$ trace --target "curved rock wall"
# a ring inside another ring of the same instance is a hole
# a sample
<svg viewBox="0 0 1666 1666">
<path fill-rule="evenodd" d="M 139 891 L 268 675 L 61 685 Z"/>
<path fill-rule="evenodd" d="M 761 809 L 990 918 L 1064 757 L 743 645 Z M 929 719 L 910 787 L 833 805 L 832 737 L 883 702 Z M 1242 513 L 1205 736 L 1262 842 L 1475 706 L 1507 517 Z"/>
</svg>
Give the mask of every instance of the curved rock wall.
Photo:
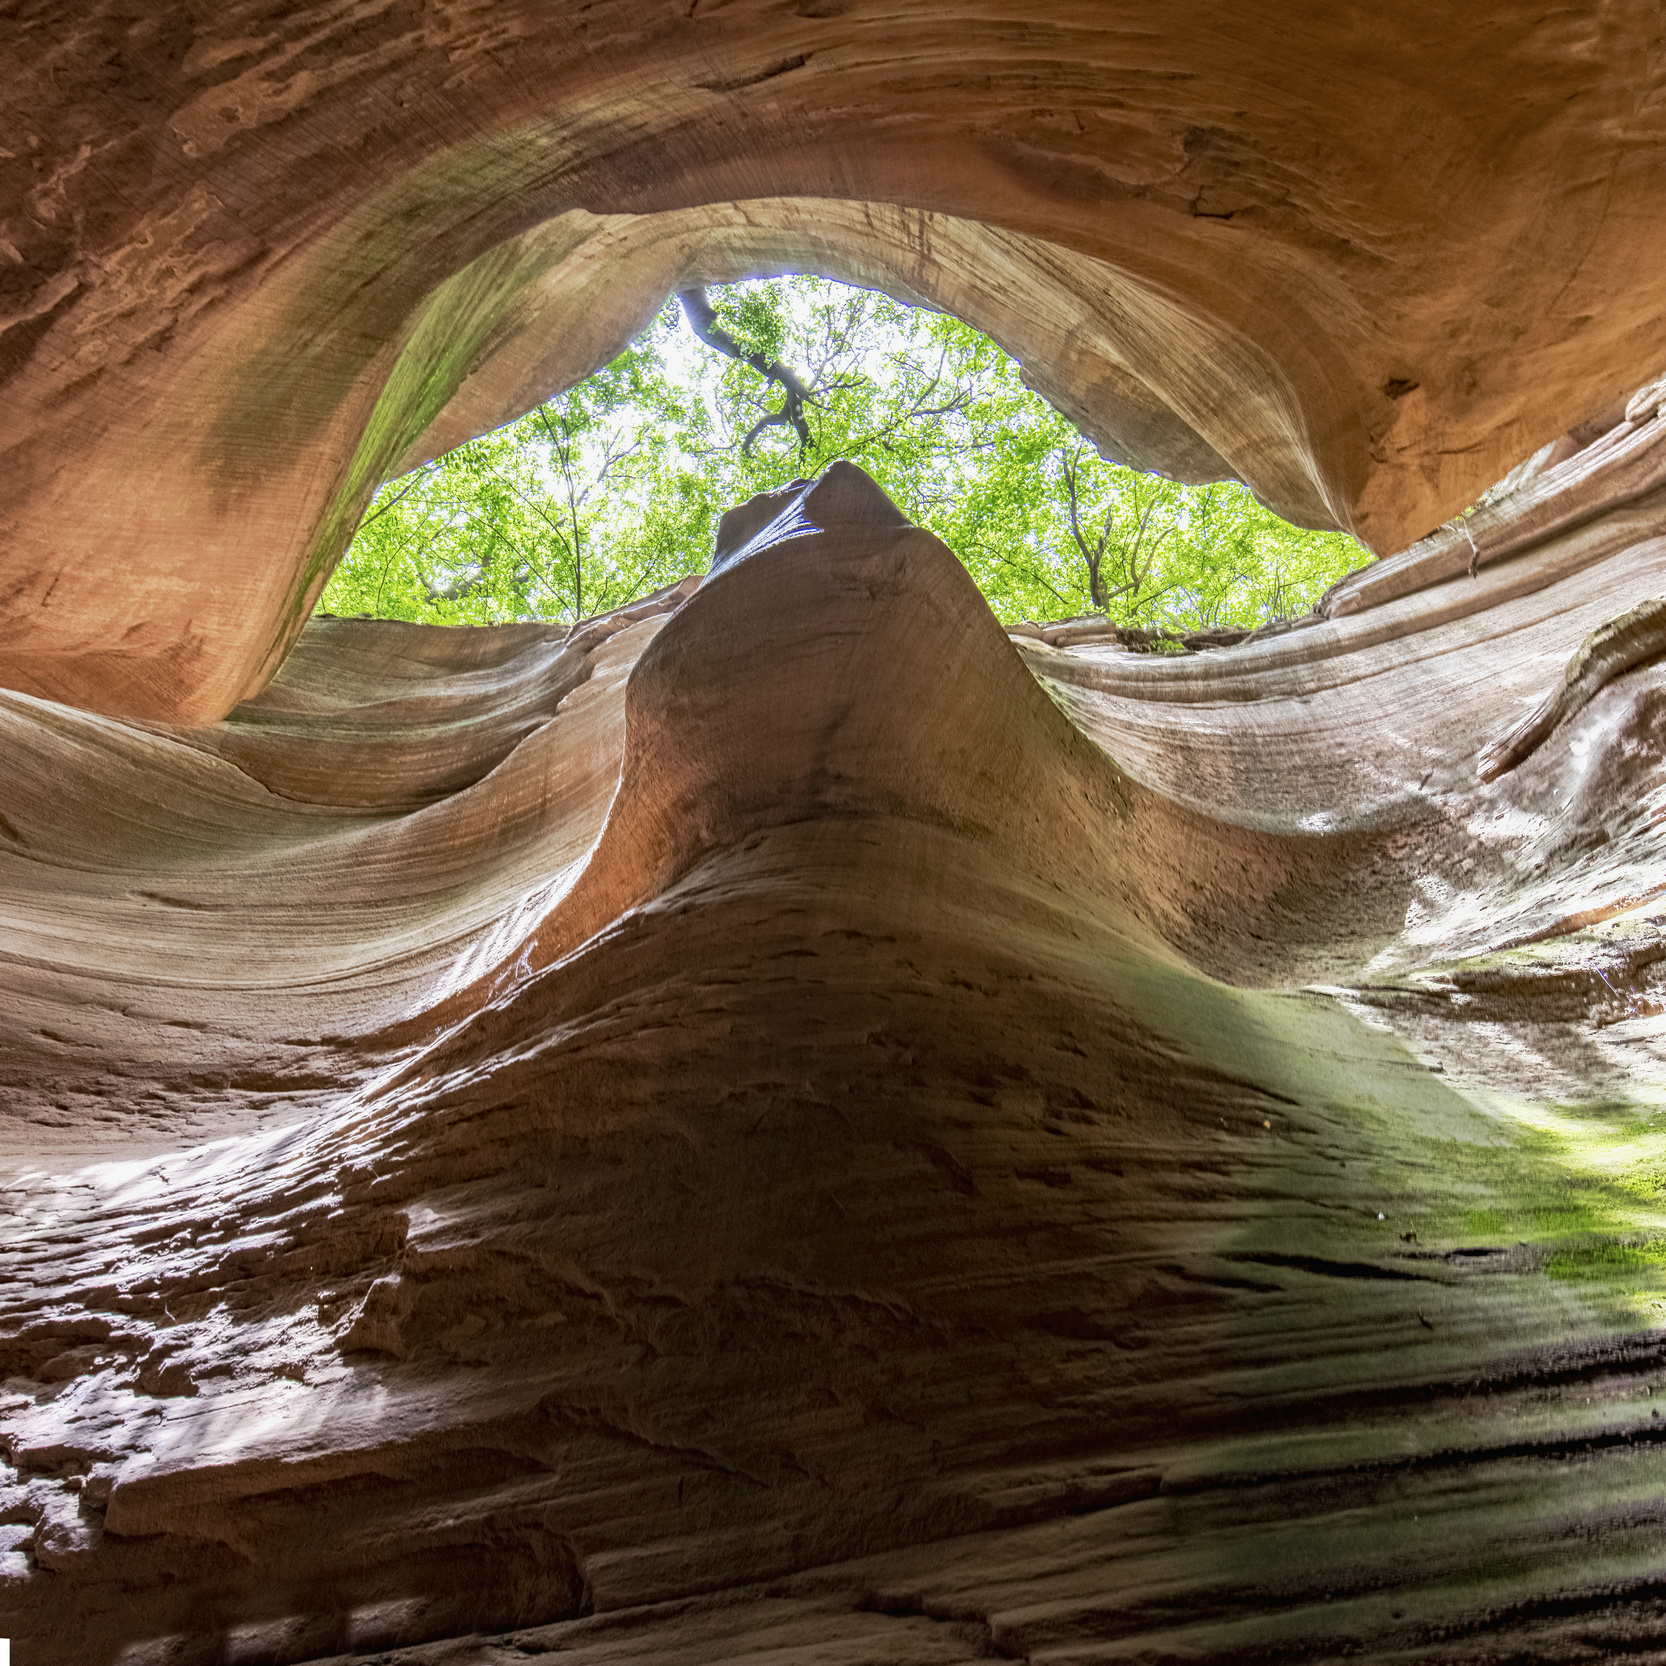
<svg viewBox="0 0 1666 1666">
<path fill-rule="evenodd" d="M 1661 587 L 1661 540 L 1623 536 L 1625 502 L 1486 567 L 1226 652 L 1172 658 L 1006 638 L 950 553 L 847 468 L 749 511 L 711 574 L 574 635 L 317 620 L 264 694 L 209 730 L 123 723 L 8 695 L 3 896 L 8 1206 L 0 1623 L 28 1662 L 289 1663 L 367 1651 L 410 1664 L 562 1654 L 576 1660 L 1587 1659 L 1658 1639 L 1662 1471 L 1658 1144 L 1663 872 L 1662 668 L 1592 658 L 1587 641 Z M 1581 664 L 1609 667 L 1514 766 L 1480 779 L 1489 748 Z"/>
<path fill-rule="evenodd" d="M 362 4 L 250 2 L 210 19 L 175 4 L 128 9 L 82 0 L 5 22 L 5 184 L 0 201 L 0 685 L 125 716 L 209 722 L 260 690 L 299 631 L 368 494 L 386 469 L 549 392 L 607 357 L 678 281 L 815 265 L 950 307 L 996 331 L 1085 429 L 1127 457 L 1189 477 L 1232 471 L 1297 520 L 1345 526 L 1385 553 L 1428 531 L 1530 451 L 1608 404 L 1661 358 L 1658 18 L 1640 3 L 1549 15 L 1534 7 L 1284 5 L 1274 17 L 1219 3 L 1099 5 L 753 0 Z"/>
<path fill-rule="evenodd" d="M 206 14 L 86 3 L 8 14 L 0 216 L 0 1452 L 0 1626 L 25 1666 L 283 1666 L 346 1656 L 490 1666 L 545 1653 L 576 1661 L 1648 1660 L 1661 1639 L 1663 1186 L 1666 443 L 1660 369 L 1657 9 L 1080 6 L 865 0 L 249 5 Z M 1115 454 L 1195 480 L 1236 473 L 1295 518 L 1348 526 L 1389 556 L 1338 585 L 1317 617 L 1217 653 L 1139 656 L 1089 625 L 1004 635 L 952 556 L 850 469 L 729 518 L 711 574 L 581 627 L 446 631 L 306 615 L 376 481 L 525 407 L 609 357 L 677 284 L 808 266 L 950 308 L 998 335 L 1037 384 Z M 1511 493 L 1419 539 L 1537 445 Z"/>
</svg>

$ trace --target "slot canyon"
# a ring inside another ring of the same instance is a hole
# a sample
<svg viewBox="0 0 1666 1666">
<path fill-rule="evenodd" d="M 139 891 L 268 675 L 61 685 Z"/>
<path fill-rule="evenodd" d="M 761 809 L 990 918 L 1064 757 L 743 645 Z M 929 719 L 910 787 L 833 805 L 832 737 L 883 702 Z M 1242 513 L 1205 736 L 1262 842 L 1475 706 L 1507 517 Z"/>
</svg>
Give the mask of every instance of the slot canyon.
<svg viewBox="0 0 1666 1666">
<path fill-rule="evenodd" d="M 1666 787 L 1666 45 L 1659 6 L 1106 0 L 19 0 L 0 20 L 0 1624 L 16 1666 L 509 1666 L 937 1666 L 941 1663 L 1666 1662 Z M 951 313 L 988 332 L 1107 456 L 1190 483 L 1240 479 L 1291 522 L 1353 533 L 1373 555 L 1310 614 L 1201 651 L 1137 653 L 1103 620 L 1002 626 L 954 554 L 852 464 L 732 509 L 679 584 L 580 623 L 449 627 L 316 615 L 316 600 L 379 484 L 513 418 L 609 361 L 683 287 L 813 271 Z"/>
</svg>

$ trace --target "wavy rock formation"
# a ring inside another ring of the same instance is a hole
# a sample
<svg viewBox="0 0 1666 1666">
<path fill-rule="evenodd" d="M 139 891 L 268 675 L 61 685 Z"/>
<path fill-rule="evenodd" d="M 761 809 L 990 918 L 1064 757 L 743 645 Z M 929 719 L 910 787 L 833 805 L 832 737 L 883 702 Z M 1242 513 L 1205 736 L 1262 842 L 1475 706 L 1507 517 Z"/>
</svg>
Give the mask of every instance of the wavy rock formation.
<svg viewBox="0 0 1666 1666">
<path fill-rule="evenodd" d="M 260 692 L 294 641 L 373 488 L 387 473 L 523 410 L 606 360 L 684 283 L 810 268 L 934 303 L 988 329 L 1023 360 L 1036 384 L 1118 457 L 1193 480 L 1238 475 L 1294 520 L 1346 527 L 1384 554 L 1424 534 L 1524 456 L 1607 409 L 1661 362 L 1662 72 L 1657 8 L 1629 0 L 1553 13 L 1512 0 L 1477 8 L 1420 0 L 1350 7 L 1294 0 L 1269 13 L 1219 0 L 1041 0 L 677 0 L 243 0 L 212 15 L 177 3 L 74 2 L 12 11 L 0 25 L 0 170 L 0 685 L 119 715 L 208 723 Z"/>
<path fill-rule="evenodd" d="M 1666 390 L 1662 370 L 1659 8 L 1030 3 L 908 0 L 251 0 L 218 10 L 77 0 L 0 21 L 0 1490 L 0 1628 L 22 1666 L 731 1662 L 1665 1661 L 1666 1168 L 1656 1125 L 1666 1096 Z M 1293 519 L 1350 528 L 1381 553 L 1307 619 L 1197 654 L 1142 653 L 1091 621 L 1003 633 L 951 554 L 848 467 L 726 516 L 710 573 L 575 629 L 446 630 L 308 615 L 375 484 L 581 378 L 685 284 L 807 268 L 954 310 L 1019 354 L 1029 378 L 1114 456 L 1191 481 L 1238 476 Z"/>
<path fill-rule="evenodd" d="M 388 1662 L 823 1660 L 835 1662 L 1653 1659 L 1666 1623 L 1658 1572 L 1666 1463 L 1658 1138 L 1666 872 L 1659 845 L 1666 670 L 1619 665 L 1509 770 L 1483 781 L 1481 762 L 1605 623 L 1661 591 L 1666 548 L 1622 501 L 1493 562 L 1378 600 L 1369 568 L 1320 620 L 1231 650 L 1175 657 L 1006 637 L 953 556 L 846 465 L 727 518 L 711 574 L 573 633 L 315 620 L 266 692 L 206 730 L 119 721 L 7 694 L 1 865 L 6 1182 L 1 1620 L 27 1666 L 298 1662 L 371 1653 Z"/>
</svg>

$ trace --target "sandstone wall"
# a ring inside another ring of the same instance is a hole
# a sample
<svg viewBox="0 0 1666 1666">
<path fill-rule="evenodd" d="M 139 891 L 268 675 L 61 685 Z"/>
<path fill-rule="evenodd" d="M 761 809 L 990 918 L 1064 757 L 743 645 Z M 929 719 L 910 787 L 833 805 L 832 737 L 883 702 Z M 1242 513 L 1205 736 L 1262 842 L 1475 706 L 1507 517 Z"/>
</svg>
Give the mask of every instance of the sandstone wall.
<svg viewBox="0 0 1666 1666">
<path fill-rule="evenodd" d="M 7 695 L 0 1064 L 12 1229 L 3 1259 L 5 1489 L 0 1618 L 27 1662 L 293 1662 L 342 1655 L 489 1663 L 554 1651 L 582 1661 L 1363 1658 L 1580 1660 L 1657 1638 L 1662 1445 L 1658 1161 L 1662 1031 L 1661 666 L 1591 657 L 1616 610 L 1656 620 L 1666 547 L 1623 501 L 1502 561 L 1378 601 L 1359 579 L 1300 630 L 1181 659 L 1005 637 L 953 556 L 848 467 L 747 517 L 714 573 L 574 634 L 317 620 L 266 692 L 207 730 L 135 724 Z M 1574 665 L 1585 697 L 1501 771 L 1486 761 Z M 1591 491 L 1577 457 L 1542 487 Z M 1629 442 L 1658 454 L 1659 418 Z"/>
<path fill-rule="evenodd" d="M 15 13 L 5 25 L 5 186 L 0 189 L 0 685 L 121 714 L 211 722 L 264 685 L 294 638 L 369 493 L 387 469 L 513 412 L 605 360 L 679 281 L 814 266 L 960 311 L 1018 350 L 1041 386 L 1116 454 L 1190 478 L 1237 473 L 1293 519 L 1347 527 L 1384 554 L 1424 534 L 1524 456 L 1661 368 L 1658 18 L 1641 2 L 1547 15 L 1535 7 L 1281 5 L 1275 16 L 1224 4 L 1033 5 L 815 0 L 246 4 L 210 17 L 180 5 L 83 4 Z"/>
<path fill-rule="evenodd" d="M 16 9 L 6 15 L 0 255 L 0 1626 L 21 1666 L 573 1662 L 1574 1661 L 1661 1656 L 1663 1188 L 1666 445 L 1660 370 L 1659 26 L 1655 8 L 955 5 L 853 0 L 250 4 Z M 451 630 L 306 616 L 377 480 L 519 410 L 610 356 L 679 282 L 807 267 L 953 308 L 1019 351 L 1032 378 L 1114 454 L 1194 480 L 1236 474 L 1296 518 L 1353 528 L 1387 556 L 1337 586 L 1316 616 L 1218 653 L 1139 655 L 1091 624 L 1003 633 L 952 556 L 851 469 L 729 520 L 712 573 L 576 629 Z M 1538 446 L 1510 494 L 1434 528 Z"/>
</svg>

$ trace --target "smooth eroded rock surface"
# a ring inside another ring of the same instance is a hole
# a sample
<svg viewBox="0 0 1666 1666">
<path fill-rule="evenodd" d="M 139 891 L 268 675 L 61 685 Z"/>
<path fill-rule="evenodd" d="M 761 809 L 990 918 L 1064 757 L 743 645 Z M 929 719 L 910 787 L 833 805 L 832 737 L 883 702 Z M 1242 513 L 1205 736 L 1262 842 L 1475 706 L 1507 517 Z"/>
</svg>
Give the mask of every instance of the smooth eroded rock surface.
<svg viewBox="0 0 1666 1666">
<path fill-rule="evenodd" d="M 993 332 L 1038 386 L 1116 458 L 1195 481 L 1238 475 L 1292 519 L 1353 530 L 1379 554 L 1403 549 L 1528 455 L 1597 418 L 1662 365 L 1662 98 L 1658 8 L 1625 0 L 1595 8 L 1287 3 L 1270 12 L 1217 0 L 1015 4 L 1010 0 L 491 0 L 255 0 L 222 11 L 82 0 L 13 10 L 0 25 L 0 383 L 0 686 L 125 716 L 209 723 L 258 692 L 278 667 L 379 480 L 525 409 L 609 359 L 679 285 L 808 268 L 946 308 Z"/>
<path fill-rule="evenodd" d="M 1226 651 L 1175 657 L 1006 637 L 952 555 L 847 467 L 730 519 L 717 571 L 573 634 L 316 620 L 266 692 L 208 729 L 117 722 L 19 694 L 4 697 L 0 1050 L 5 1161 L 0 1626 L 30 1665 L 313 1661 L 840 1662 L 1647 1659 L 1666 1621 L 1657 1585 L 1664 1485 L 1658 1107 L 1666 912 L 1659 664 L 1616 667 L 1509 768 L 1480 778 L 1487 750 L 1559 686 L 1594 634 L 1666 585 L 1666 548 L 1622 500 L 1492 563 Z"/>
</svg>

